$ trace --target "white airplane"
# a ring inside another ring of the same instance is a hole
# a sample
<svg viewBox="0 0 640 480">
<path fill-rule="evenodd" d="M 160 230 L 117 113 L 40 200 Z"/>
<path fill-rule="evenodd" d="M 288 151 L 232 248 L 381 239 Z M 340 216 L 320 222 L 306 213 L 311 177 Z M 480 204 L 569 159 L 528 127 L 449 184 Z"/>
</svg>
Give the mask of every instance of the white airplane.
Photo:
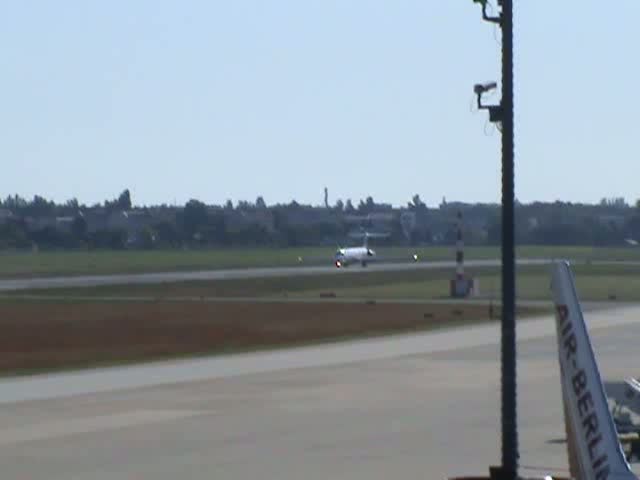
<svg viewBox="0 0 640 480">
<path fill-rule="evenodd" d="M 351 236 L 363 236 L 363 246 L 356 247 L 338 248 L 334 257 L 334 265 L 338 268 L 348 267 L 350 264 L 359 263 L 365 268 L 369 262 L 376 260 L 376 252 L 370 248 L 368 242 L 369 238 L 379 238 L 389 236 L 386 234 L 379 234 L 364 232 L 360 235 L 356 235 L 352 234 Z"/>
<path fill-rule="evenodd" d="M 608 405 L 604 387 L 579 302 L 572 273 L 568 262 L 557 262 L 553 265 L 552 288 L 555 308 L 557 339 L 568 453 L 571 478 L 583 480 L 604 480 L 611 479 L 630 480 L 638 478 L 631 470 L 621 446 L 613 418 Z"/>
</svg>

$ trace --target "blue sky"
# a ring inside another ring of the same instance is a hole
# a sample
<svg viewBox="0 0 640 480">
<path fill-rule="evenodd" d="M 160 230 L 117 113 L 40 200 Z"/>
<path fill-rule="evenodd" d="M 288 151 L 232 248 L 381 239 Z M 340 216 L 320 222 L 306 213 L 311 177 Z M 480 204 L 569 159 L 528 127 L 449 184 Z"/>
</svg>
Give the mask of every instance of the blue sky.
<svg viewBox="0 0 640 480">
<path fill-rule="evenodd" d="M 211 204 L 263 196 L 268 204 L 293 200 L 320 205 L 325 185 L 331 200 L 372 196 L 377 200 L 403 205 L 416 192 L 431 206 L 443 199 L 491 202 L 500 200 L 499 133 L 487 127 L 486 113 L 471 112 L 473 83 L 499 78 L 499 32 L 480 20 L 480 9 L 469 0 L 423 1 L 332 0 L 314 1 L 94 1 L 56 1 L 5 2 L 0 9 L 0 55 L 2 59 L 0 125 L 0 196 L 42 194 L 61 202 L 72 197 L 88 203 L 114 197 L 128 187 L 136 204 L 184 202 L 193 197 Z M 521 201 L 556 200 L 596 202 L 603 197 L 622 196 L 631 202 L 640 197 L 638 148 L 640 102 L 637 51 L 640 40 L 640 1 L 620 0 L 611 5 L 593 1 L 515 0 L 516 195 Z"/>
</svg>

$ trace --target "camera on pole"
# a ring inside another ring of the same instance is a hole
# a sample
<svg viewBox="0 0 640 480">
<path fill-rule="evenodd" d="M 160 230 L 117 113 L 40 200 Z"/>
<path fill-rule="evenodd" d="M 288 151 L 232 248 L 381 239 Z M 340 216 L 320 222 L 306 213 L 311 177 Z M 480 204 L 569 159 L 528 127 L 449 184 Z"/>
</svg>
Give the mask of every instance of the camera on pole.
<svg viewBox="0 0 640 480">
<path fill-rule="evenodd" d="M 502 240 L 501 245 L 502 279 L 501 357 L 502 389 L 501 401 L 502 445 L 502 463 L 500 467 L 490 469 L 492 480 L 515 480 L 518 476 L 518 446 L 516 400 L 516 334 L 515 311 L 515 230 L 514 207 L 515 202 L 514 185 L 514 118 L 513 95 L 513 0 L 496 0 L 500 11 L 495 17 L 490 14 L 488 0 L 472 0 L 482 6 L 482 20 L 499 25 L 502 35 L 502 77 L 501 81 L 502 97 L 499 105 L 487 105 L 482 102 L 482 95 L 497 88 L 497 82 L 474 85 L 474 92 L 477 96 L 478 109 L 488 109 L 490 122 L 496 123 L 502 135 Z"/>
</svg>

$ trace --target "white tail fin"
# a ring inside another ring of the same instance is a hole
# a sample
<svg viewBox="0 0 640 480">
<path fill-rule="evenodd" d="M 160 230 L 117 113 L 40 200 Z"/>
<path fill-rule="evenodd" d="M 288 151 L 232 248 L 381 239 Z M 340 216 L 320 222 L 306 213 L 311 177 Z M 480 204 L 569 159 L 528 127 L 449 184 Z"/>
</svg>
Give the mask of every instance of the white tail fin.
<svg viewBox="0 0 640 480">
<path fill-rule="evenodd" d="M 557 339 L 568 446 L 569 462 L 572 477 L 580 480 L 635 479 L 624 456 L 608 406 L 603 385 L 577 295 L 571 270 L 568 262 L 558 262 L 553 265 L 552 286 L 556 315 Z"/>
</svg>

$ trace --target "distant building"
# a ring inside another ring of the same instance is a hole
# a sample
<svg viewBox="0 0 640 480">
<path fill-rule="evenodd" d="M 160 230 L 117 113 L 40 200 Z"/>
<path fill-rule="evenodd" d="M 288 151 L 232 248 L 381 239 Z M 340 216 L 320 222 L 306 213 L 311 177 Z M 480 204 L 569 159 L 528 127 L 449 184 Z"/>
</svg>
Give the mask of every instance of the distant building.
<svg viewBox="0 0 640 480">
<path fill-rule="evenodd" d="M 107 229 L 109 214 L 106 209 L 100 207 L 96 208 L 92 208 L 88 209 L 84 212 L 84 216 L 87 226 L 87 231 L 90 233 L 94 233 L 98 231 L 105 230 Z"/>
<path fill-rule="evenodd" d="M 56 228 L 57 224 L 56 217 L 52 216 L 45 217 L 25 217 L 25 224 L 28 231 L 33 232 L 42 230 L 46 228 Z"/>
<path fill-rule="evenodd" d="M 625 217 L 622 215 L 598 215 L 597 219 L 600 224 L 610 226 L 614 226 L 618 228 L 622 228 L 625 223 Z"/>
<path fill-rule="evenodd" d="M 62 217 L 56 217 L 55 222 L 55 227 L 58 231 L 66 233 L 71 233 L 73 224 L 75 217 L 71 216 L 66 216 Z"/>
<path fill-rule="evenodd" d="M 154 223 L 154 219 L 148 211 L 140 209 L 141 210 L 132 210 L 113 212 L 110 214 L 107 220 L 107 229 L 112 230 L 121 230 L 126 232 L 128 244 L 136 243 L 139 239 L 141 233 L 146 229 L 151 227 Z"/>
<path fill-rule="evenodd" d="M 286 212 L 287 224 L 294 226 L 309 226 L 324 223 L 334 223 L 337 221 L 337 217 L 329 210 L 322 208 L 315 208 L 311 206 L 302 206 L 302 205 L 294 209 L 288 209 Z"/>
<path fill-rule="evenodd" d="M 4 224 L 10 220 L 14 218 L 12 211 L 8 209 L 2 208 L 0 208 L 0 224 Z"/>
<path fill-rule="evenodd" d="M 246 229 L 253 225 L 258 225 L 264 228 L 269 232 L 275 231 L 275 221 L 273 211 L 268 209 L 241 209 L 230 210 L 227 209 L 219 211 L 224 212 L 225 218 L 225 227 L 228 232 L 238 232 Z"/>
</svg>

